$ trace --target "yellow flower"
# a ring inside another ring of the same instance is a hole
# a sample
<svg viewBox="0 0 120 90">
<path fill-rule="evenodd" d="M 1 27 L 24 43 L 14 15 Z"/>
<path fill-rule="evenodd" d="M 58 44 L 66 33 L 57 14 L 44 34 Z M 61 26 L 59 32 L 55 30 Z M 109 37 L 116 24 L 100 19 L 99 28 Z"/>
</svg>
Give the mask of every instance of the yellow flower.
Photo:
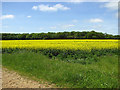
<svg viewBox="0 0 120 90">
<path fill-rule="evenodd" d="M 92 40 L 86 40 L 88 39 L 84 40 L 81 39 L 77 40 L 79 39 L 74 40 L 70 39 L 68 40 L 4 40 L 0 41 L 0 44 L 2 41 L 2 48 L 20 48 L 35 49 L 42 49 L 40 48 L 45 49 L 49 48 L 54 49 L 69 49 L 80 50 L 84 50 L 99 49 L 118 49 L 118 40 L 94 40 L 90 39 Z"/>
</svg>

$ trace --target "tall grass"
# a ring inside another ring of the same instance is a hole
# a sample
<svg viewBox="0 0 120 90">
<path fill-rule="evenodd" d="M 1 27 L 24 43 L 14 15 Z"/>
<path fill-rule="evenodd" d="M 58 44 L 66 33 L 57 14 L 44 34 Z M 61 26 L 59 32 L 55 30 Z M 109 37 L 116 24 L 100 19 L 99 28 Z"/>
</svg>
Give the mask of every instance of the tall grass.
<svg viewBox="0 0 120 90">
<path fill-rule="evenodd" d="M 98 62 L 99 60 L 99 58 L 100 56 L 109 55 L 107 54 L 112 55 L 118 55 L 118 49 L 99 49 L 101 50 L 97 49 L 92 49 L 91 51 L 83 50 L 75 50 L 74 49 L 72 50 L 67 49 L 69 50 L 52 49 L 48 48 L 49 49 L 30 49 L 22 48 L 24 49 L 16 48 L 3 48 L 2 51 L 2 53 L 8 52 L 6 53 L 12 53 L 18 51 L 22 51 L 20 50 L 24 51 L 22 50 L 31 51 L 37 53 L 43 53 L 41 54 L 45 55 L 51 59 L 52 57 L 52 59 L 56 59 L 56 58 L 60 60 L 72 63 L 77 63 L 86 64 L 90 64 L 94 62 Z"/>
<path fill-rule="evenodd" d="M 99 61 L 98 62 L 94 62 L 90 64 L 72 63 L 74 62 L 69 63 L 63 60 L 60 60 L 60 58 L 55 59 L 51 58 L 49 58 L 45 56 L 39 52 L 35 52 L 24 50 L 19 50 L 17 51 L 8 53 L 4 52 L 2 56 L 2 60 L 3 66 L 14 70 L 19 72 L 32 78 L 33 77 L 35 77 L 38 81 L 41 79 L 47 81 L 51 83 L 55 83 L 57 86 L 62 87 L 82 88 L 117 88 L 118 86 L 118 56 L 114 54 L 112 55 L 106 55 L 99 57 Z M 91 61 L 91 58 L 88 59 Z"/>
</svg>

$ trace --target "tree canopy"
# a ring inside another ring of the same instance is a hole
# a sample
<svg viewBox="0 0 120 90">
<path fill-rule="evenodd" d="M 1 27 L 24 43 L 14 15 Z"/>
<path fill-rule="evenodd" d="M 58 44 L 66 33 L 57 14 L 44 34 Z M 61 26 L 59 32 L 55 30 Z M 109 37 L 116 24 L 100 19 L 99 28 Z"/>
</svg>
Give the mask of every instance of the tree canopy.
<svg viewBox="0 0 120 90">
<path fill-rule="evenodd" d="M 56 32 L 41 33 L 30 33 L 32 34 L 26 33 L 21 34 L 9 33 L 2 33 L 2 40 L 28 40 L 43 39 L 120 39 L 120 35 L 113 35 L 105 33 L 100 32 L 90 31 L 77 32 L 73 31 L 72 32 L 68 32 L 64 31 L 66 32 L 60 32 L 54 33 Z"/>
</svg>

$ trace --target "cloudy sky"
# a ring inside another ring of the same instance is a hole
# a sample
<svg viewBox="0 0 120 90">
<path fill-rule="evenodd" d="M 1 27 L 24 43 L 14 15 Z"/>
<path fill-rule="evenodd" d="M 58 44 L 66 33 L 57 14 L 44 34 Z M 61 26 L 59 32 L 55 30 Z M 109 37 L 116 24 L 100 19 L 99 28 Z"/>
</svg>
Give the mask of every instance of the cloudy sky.
<svg viewBox="0 0 120 90">
<path fill-rule="evenodd" d="M 118 34 L 118 5 L 117 3 L 109 2 L 83 2 L 79 3 L 75 2 L 68 3 L 70 2 L 35 2 L 37 3 L 31 2 L 7 2 L 3 2 L 2 5 L 2 15 L 0 18 L 2 21 L 2 32 L 7 33 L 29 33 L 48 32 L 54 32 L 73 31 L 89 31 L 94 30 L 100 32 L 112 34 Z"/>
</svg>

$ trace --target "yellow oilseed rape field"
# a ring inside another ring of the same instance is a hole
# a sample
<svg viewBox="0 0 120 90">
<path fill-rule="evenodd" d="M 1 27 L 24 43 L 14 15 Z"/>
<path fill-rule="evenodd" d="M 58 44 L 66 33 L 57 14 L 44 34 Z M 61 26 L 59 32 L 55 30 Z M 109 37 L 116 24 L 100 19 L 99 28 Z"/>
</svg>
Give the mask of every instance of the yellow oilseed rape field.
<svg viewBox="0 0 120 90">
<path fill-rule="evenodd" d="M 89 39 L 85 40 L 87 39 L 83 40 L 76 40 L 70 39 L 72 40 L 4 40 L 0 41 L 1 43 L 2 41 L 2 48 L 17 48 L 24 49 L 22 48 L 33 49 L 49 49 L 47 48 L 54 49 L 59 49 L 62 50 L 60 49 L 64 50 L 62 49 L 66 50 L 65 49 L 80 50 L 84 50 L 99 49 L 97 50 L 104 49 L 118 49 L 118 40 L 92 40 L 94 39 L 88 40 Z"/>
</svg>

